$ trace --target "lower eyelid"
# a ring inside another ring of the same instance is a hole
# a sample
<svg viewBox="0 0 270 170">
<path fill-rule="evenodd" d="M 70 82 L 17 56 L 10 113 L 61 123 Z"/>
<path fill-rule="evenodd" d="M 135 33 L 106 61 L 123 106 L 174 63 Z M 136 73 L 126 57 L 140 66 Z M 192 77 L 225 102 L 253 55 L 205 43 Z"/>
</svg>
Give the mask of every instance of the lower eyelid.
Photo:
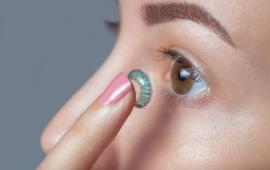
<svg viewBox="0 0 270 170">
<path fill-rule="evenodd" d="M 180 95 L 176 95 L 172 90 L 167 89 L 163 87 L 161 87 L 158 89 L 160 94 L 158 97 L 159 97 L 159 100 L 161 100 L 165 102 L 171 106 L 180 107 L 190 109 L 197 109 L 205 107 L 209 106 L 208 105 L 214 98 L 209 92 L 205 92 L 205 94 L 203 94 L 195 96 Z"/>
</svg>

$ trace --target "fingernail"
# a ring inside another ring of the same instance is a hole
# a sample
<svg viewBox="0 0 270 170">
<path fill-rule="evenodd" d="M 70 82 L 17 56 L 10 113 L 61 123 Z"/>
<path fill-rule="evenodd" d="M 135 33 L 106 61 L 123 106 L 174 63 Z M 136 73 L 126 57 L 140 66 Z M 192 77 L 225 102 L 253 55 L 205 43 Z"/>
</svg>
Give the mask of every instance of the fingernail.
<svg viewBox="0 0 270 170">
<path fill-rule="evenodd" d="M 105 90 L 101 96 L 100 98 L 101 102 L 105 105 L 112 105 L 118 103 L 130 90 L 132 86 L 129 80 L 125 74 L 124 73 L 120 73 L 111 83 Z"/>
</svg>

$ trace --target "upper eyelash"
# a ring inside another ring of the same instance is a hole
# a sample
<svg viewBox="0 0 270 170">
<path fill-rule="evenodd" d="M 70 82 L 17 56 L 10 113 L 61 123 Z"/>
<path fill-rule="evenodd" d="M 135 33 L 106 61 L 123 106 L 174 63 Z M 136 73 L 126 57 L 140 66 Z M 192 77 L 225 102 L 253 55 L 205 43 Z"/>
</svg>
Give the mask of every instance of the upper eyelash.
<svg viewBox="0 0 270 170">
<path fill-rule="evenodd" d="M 118 21 L 111 21 L 105 20 L 104 23 L 107 29 L 113 33 L 116 34 L 118 34 L 120 26 L 120 22 Z"/>
<path fill-rule="evenodd" d="M 166 48 L 160 48 L 159 51 L 169 57 L 174 61 L 178 62 L 182 62 L 186 59 L 185 58 L 182 54 L 175 50 Z"/>
<path fill-rule="evenodd" d="M 177 62 L 181 64 L 184 60 L 187 60 L 184 55 L 175 50 L 167 48 L 160 48 L 159 51 L 172 59 L 172 61 Z M 202 78 L 201 74 L 198 71 L 191 63 L 191 67 L 187 68 L 187 71 L 190 72 L 194 82 L 199 82 Z"/>
</svg>

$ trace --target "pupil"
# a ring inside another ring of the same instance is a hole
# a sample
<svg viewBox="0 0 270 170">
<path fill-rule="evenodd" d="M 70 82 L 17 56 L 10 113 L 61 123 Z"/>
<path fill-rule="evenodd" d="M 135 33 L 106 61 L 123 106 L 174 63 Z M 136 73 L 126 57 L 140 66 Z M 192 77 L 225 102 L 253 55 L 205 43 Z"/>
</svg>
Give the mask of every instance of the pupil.
<svg viewBox="0 0 270 170">
<path fill-rule="evenodd" d="M 180 81 L 184 81 L 188 78 L 190 78 L 188 77 L 192 74 L 190 73 L 186 70 L 187 69 L 181 68 L 179 72 L 178 77 Z"/>
</svg>

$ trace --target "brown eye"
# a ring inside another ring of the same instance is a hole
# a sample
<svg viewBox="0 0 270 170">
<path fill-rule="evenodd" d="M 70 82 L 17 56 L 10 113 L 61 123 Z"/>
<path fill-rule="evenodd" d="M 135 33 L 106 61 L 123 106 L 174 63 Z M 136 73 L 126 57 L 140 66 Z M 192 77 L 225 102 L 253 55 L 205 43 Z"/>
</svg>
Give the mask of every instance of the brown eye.
<svg viewBox="0 0 270 170">
<path fill-rule="evenodd" d="M 193 76 L 191 69 L 192 67 L 190 63 L 186 61 L 182 60 L 184 61 L 179 62 L 175 61 L 173 64 L 171 72 L 171 80 L 172 86 L 175 92 L 181 94 L 186 94 L 191 88 L 193 84 L 194 79 Z"/>
<path fill-rule="evenodd" d="M 183 54 L 175 50 L 171 49 L 161 48 L 160 51 L 167 56 L 171 58 L 173 62 L 172 67 L 170 70 L 170 73 L 171 85 L 173 89 L 177 94 L 184 95 L 196 95 L 201 92 L 209 89 L 207 81 L 204 78 L 194 65 L 189 62 Z M 186 53 L 187 55 L 190 53 Z"/>
</svg>

